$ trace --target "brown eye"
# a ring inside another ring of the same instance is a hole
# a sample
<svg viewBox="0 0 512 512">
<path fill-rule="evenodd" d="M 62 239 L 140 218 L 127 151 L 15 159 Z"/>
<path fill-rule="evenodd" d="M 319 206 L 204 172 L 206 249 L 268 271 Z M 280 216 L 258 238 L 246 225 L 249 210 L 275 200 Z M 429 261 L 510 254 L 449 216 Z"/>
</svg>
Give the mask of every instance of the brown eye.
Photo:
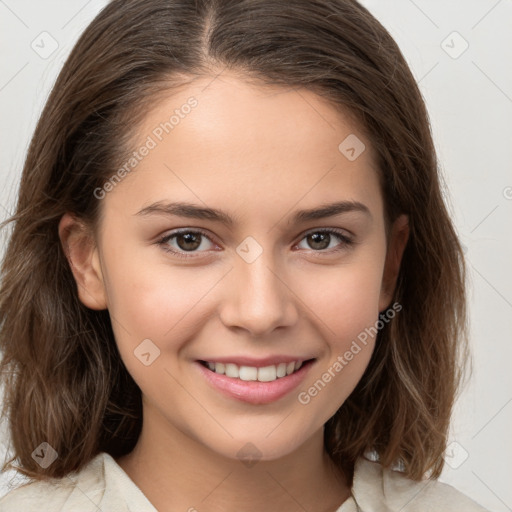
<svg viewBox="0 0 512 512">
<path fill-rule="evenodd" d="M 202 231 L 182 229 L 183 230 L 168 234 L 161 238 L 158 243 L 166 251 L 176 256 L 185 258 L 190 257 L 194 257 L 208 250 L 208 243 L 206 243 L 206 247 L 204 247 L 204 243 L 205 240 L 213 244 L 209 237 Z"/>
<path fill-rule="evenodd" d="M 191 232 L 187 233 L 175 235 L 177 245 L 181 249 L 187 251 L 193 251 L 200 246 L 201 240 L 202 235 L 196 233 Z"/>
<path fill-rule="evenodd" d="M 307 249 L 312 249 L 316 252 L 328 252 L 340 250 L 354 243 L 353 241 L 342 232 L 338 230 L 330 229 L 326 229 L 324 230 L 317 230 L 306 234 L 303 240 L 306 240 L 308 247 L 304 247 Z M 342 242 L 335 243 L 337 239 Z"/>
<path fill-rule="evenodd" d="M 331 235 L 327 233 L 319 232 L 318 233 L 314 233 L 307 236 L 308 242 L 311 248 L 319 250 L 327 249 L 329 245 L 331 239 Z"/>
</svg>

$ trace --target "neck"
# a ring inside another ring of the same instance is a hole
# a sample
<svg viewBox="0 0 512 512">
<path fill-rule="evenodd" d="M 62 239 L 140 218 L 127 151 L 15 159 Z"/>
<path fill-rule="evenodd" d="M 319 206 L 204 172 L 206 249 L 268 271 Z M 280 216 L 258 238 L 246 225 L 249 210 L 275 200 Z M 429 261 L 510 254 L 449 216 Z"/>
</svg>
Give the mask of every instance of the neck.
<svg viewBox="0 0 512 512">
<path fill-rule="evenodd" d="M 275 460 L 235 460 L 224 457 L 192 439 L 178 429 L 170 429 L 167 420 L 155 421 L 153 415 L 153 421 L 144 423 L 137 445 L 131 453 L 119 458 L 117 462 L 159 512 L 181 510 L 219 512 L 233 512 L 245 509 L 257 512 L 296 510 L 316 510 L 320 512 L 335 512 L 350 494 L 346 478 L 330 459 L 323 446 L 323 429 L 316 433 L 294 452 Z"/>
</svg>

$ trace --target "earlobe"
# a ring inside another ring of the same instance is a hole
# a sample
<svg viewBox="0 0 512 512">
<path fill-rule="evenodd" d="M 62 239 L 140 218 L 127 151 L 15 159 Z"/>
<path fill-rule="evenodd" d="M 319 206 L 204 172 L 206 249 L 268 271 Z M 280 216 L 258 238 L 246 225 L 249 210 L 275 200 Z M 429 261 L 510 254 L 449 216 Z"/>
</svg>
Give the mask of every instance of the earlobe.
<svg viewBox="0 0 512 512">
<path fill-rule="evenodd" d="M 80 301 L 89 308 L 95 310 L 102 310 L 107 309 L 106 295 L 99 257 L 99 252 L 91 232 L 83 222 L 77 219 L 67 212 L 60 220 L 58 230 L 61 243 L 77 285 L 77 290 Z"/>
<path fill-rule="evenodd" d="M 404 214 L 398 217 L 393 224 L 390 234 L 383 275 L 379 305 L 379 311 L 383 311 L 389 307 L 395 291 L 398 276 L 404 251 L 409 237 L 409 216 Z"/>
</svg>

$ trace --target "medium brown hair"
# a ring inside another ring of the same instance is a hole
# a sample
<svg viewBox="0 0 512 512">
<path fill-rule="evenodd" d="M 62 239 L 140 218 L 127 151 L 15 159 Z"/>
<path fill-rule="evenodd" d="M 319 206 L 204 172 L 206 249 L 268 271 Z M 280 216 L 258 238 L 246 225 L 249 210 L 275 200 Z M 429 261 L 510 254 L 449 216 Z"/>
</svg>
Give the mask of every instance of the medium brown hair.
<svg viewBox="0 0 512 512">
<path fill-rule="evenodd" d="M 325 446 L 332 459 L 350 475 L 356 459 L 371 449 L 377 452 L 384 467 L 400 462 L 411 479 L 440 476 L 453 402 L 459 385 L 466 340 L 465 269 L 462 251 L 443 198 L 443 189 L 425 105 L 412 73 L 394 40 L 380 23 L 356 0 L 113 0 L 99 13 L 77 42 L 56 81 L 34 133 L 25 162 L 15 214 L 2 224 L 13 227 L 3 262 L 0 295 L 0 350 L 5 399 L 3 415 L 7 414 L 14 455 L 6 465 L 36 479 L 63 476 L 82 467 L 101 450 L 115 457 L 132 451 L 140 433 L 142 417 L 141 392 L 125 368 L 115 342 L 108 312 L 87 309 L 79 300 L 76 285 L 58 235 L 58 222 L 66 211 L 97 227 L 101 203 L 94 194 L 117 170 L 146 111 L 157 96 L 200 77 L 213 76 L 227 68 L 257 83 L 309 89 L 359 120 L 377 156 L 388 223 L 402 213 L 409 214 L 410 232 L 393 298 L 403 309 L 379 331 L 372 360 L 354 391 L 325 426 Z M 58 453 L 58 459 L 43 470 L 30 455 L 41 442 L 48 442 Z"/>
</svg>

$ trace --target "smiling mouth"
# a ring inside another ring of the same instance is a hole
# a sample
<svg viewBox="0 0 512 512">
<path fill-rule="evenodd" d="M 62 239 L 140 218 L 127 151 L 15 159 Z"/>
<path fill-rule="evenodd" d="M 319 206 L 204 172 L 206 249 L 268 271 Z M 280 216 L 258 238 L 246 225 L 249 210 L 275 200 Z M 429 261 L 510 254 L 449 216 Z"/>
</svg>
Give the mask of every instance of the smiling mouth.
<svg viewBox="0 0 512 512">
<path fill-rule="evenodd" d="M 299 370 L 305 365 L 314 361 L 316 359 L 309 359 L 304 361 L 300 360 L 261 367 L 248 366 L 231 363 L 210 362 L 201 360 L 199 361 L 204 367 L 217 374 L 224 375 L 227 377 L 244 381 L 248 381 L 271 382 L 291 375 Z"/>
</svg>

